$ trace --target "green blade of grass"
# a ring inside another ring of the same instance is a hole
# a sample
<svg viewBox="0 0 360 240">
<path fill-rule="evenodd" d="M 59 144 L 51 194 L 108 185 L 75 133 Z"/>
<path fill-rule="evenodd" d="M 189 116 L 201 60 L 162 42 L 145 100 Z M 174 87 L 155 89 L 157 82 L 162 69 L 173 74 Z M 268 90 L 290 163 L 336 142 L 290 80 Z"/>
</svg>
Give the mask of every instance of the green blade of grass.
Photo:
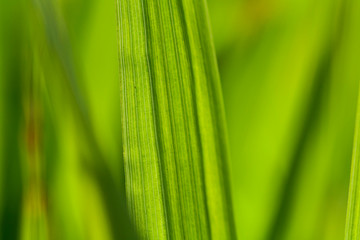
<svg viewBox="0 0 360 240">
<path fill-rule="evenodd" d="M 13 2 L 2 1 L 0 4 L 0 41 L 2 46 L 0 50 L 1 66 L 2 71 L 0 78 L 1 85 L 0 102 L 2 112 L 1 117 L 0 136 L 2 145 L 0 152 L 0 179 L 1 202 L 0 221 L 0 240 L 11 239 L 18 239 L 21 226 L 21 208 L 23 193 L 23 183 L 21 173 L 22 166 L 21 149 L 19 146 L 23 121 L 22 103 L 23 97 L 22 87 L 23 75 L 20 70 L 24 65 L 21 59 L 24 46 L 23 35 L 24 26 L 23 22 L 24 16 L 21 6 L 22 1 L 11 1 Z"/>
<path fill-rule="evenodd" d="M 147 1 L 138 0 L 132 1 L 118 0 L 119 46 L 122 118 L 125 173 L 128 206 L 132 220 L 141 236 L 151 239 L 211 239 L 234 239 L 235 235 L 229 186 L 227 165 L 228 155 L 221 89 L 204 0 L 160 1 L 153 0 Z"/>
<path fill-rule="evenodd" d="M 65 239 L 87 239 L 90 234 L 96 239 L 101 235 L 101 239 L 109 239 L 112 233 L 112 239 L 138 239 L 129 220 L 125 204 L 125 192 L 123 188 L 123 176 L 114 175 L 112 169 L 108 165 L 110 161 L 116 161 L 122 166 L 121 158 L 111 159 L 100 145 L 100 140 L 94 129 L 93 120 L 89 113 L 91 109 L 84 97 L 79 84 L 81 80 L 78 74 L 72 49 L 74 42 L 70 38 L 67 31 L 63 29 L 55 13 L 61 16 L 65 13 L 59 10 L 60 5 L 51 1 L 37 0 L 31 9 L 34 15 L 32 26 L 36 26 L 34 31 L 32 45 L 35 54 L 41 61 L 43 73 L 45 77 L 42 81 L 42 94 L 46 97 L 43 101 L 48 101 L 46 111 L 48 124 L 54 124 L 56 132 L 46 140 L 56 146 L 60 152 L 66 153 L 66 157 L 59 156 L 60 161 L 53 170 L 52 174 L 51 184 L 55 186 L 55 192 L 48 188 L 49 209 L 51 218 L 50 222 L 61 222 L 64 218 L 72 220 L 62 224 L 54 225 L 52 231 L 56 233 L 57 237 Z M 117 132 L 114 127 L 108 122 L 101 129 L 111 128 L 113 142 Z M 57 154 L 53 152 L 48 155 L 48 160 L 45 164 L 52 164 Z M 85 195 L 91 200 L 84 202 L 82 196 L 82 190 L 86 191 Z M 82 141 L 67 141 L 66 139 L 73 139 L 79 137 Z M 88 86 L 94 83 L 87 79 L 84 85 Z M 116 39 L 115 42 L 115 65 L 117 68 L 116 47 Z M 102 210 L 106 211 L 108 219 L 103 218 Z M 114 11 L 114 32 L 116 37 L 116 24 Z M 42 54 L 42 51 L 53 53 L 51 56 Z M 80 173 L 75 170 L 77 166 L 84 171 Z M 64 187 L 64 182 L 72 182 L 68 186 Z M 86 215 L 82 211 L 82 207 L 86 207 Z M 108 234 L 107 223 L 112 232 Z M 67 195 L 67 200 L 63 201 L 62 197 Z M 68 113 L 71 117 L 64 121 Z M 62 183 L 60 187 L 56 186 L 58 182 Z M 88 181 L 94 185 L 91 191 L 91 185 Z M 100 83 L 104 86 L 104 80 Z M 116 119 L 116 113 L 112 116 Z M 81 230 L 87 228 L 86 232 Z M 76 130 L 72 129 L 76 125 Z M 117 150 L 121 153 L 121 148 Z M 69 207 L 73 203 L 73 208 Z M 96 227 L 91 226 L 95 223 Z"/>
<path fill-rule="evenodd" d="M 360 203 L 359 196 L 360 192 L 359 174 L 359 166 L 360 156 L 359 152 L 360 142 L 360 98 L 358 101 L 357 113 L 354 137 L 353 152 L 351 167 L 351 174 L 350 179 L 347 210 L 345 232 L 345 239 L 360 239 L 359 229 L 360 231 Z M 360 1 L 353 0 L 352 1 L 348 1 L 345 9 L 344 20 L 347 24 L 343 28 L 344 35 L 343 36 L 344 45 L 341 53 L 347 56 L 347 62 L 343 63 L 344 71 L 346 77 L 358 80 L 360 79 L 360 73 L 358 65 L 359 62 L 360 50 L 358 43 L 360 39 L 360 34 L 358 30 L 358 25 L 360 22 L 360 15 L 358 14 L 360 10 Z"/>
</svg>

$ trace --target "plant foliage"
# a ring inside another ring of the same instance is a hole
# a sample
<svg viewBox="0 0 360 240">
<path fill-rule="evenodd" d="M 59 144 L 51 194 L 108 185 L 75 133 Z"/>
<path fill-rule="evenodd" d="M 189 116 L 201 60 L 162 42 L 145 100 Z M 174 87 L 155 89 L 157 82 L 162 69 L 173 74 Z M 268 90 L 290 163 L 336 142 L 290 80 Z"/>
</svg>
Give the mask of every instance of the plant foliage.
<svg viewBox="0 0 360 240">
<path fill-rule="evenodd" d="M 234 239 L 235 236 L 230 197 L 227 166 L 228 154 L 222 97 L 218 71 L 210 32 L 206 6 L 204 0 L 160 1 L 152 0 L 148 1 L 136 0 L 132 1 L 118 0 L 119 55 L 120 63 L 121 97 L 125 179 L 128 205 L 132 220 L 141 236 L 151 239 Z"/>
</svg>

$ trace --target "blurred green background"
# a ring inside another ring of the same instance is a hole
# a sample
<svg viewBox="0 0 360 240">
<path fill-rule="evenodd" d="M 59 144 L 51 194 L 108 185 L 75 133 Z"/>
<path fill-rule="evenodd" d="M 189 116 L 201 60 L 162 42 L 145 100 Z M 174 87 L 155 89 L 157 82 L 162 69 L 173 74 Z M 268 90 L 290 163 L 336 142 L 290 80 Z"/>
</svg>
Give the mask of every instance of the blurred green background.
<svg viewBox="0 0 360 240">
<path fill-rule="evenodd" d="M 231 155 L 231 180 L 237 238 L 249 240 L 282 239 L 300 240 L 343 239 L 344 233 L 346 207 L 360 68 L 360 0 L 208 0 L 209 15 L 217 54 L 225 104 Z M 120 203 L 124 194 L 121 156 L 120 99 L 115 0 L 54 0 L 0 0 L 0 239 L 119 239 L 131 239 L 125 206 Z"/>
<path fill-rule="evenodd" d="M 359 78 L 359 38 L 360 10 L 358 1 L 318 0 L 233 0 L 221 1 L 211 0 L 209 4 L 210 13 L 224 93 L 230 139 L 232 182 L 236 226 L 239 239 L 343 239 L 345 222 L 348 184 Z"/>
</svg>

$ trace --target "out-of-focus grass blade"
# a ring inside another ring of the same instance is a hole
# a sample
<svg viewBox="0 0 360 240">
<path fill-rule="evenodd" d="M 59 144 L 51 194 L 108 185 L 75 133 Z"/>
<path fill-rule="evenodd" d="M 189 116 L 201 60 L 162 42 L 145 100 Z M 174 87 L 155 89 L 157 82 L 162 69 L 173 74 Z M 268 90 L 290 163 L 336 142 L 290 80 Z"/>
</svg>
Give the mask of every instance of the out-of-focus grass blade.
<svg viewBox="0 0 360 240">
<path fill-rule="evenodd" d="M 50 1 L 39 0 L 34 2 L 33 9 L 37 20 L 35 30 L 39 32 L 33 36 L 37 39 L 34 42 L 35 55 L 41 59 L 44 73 L 43 86 L 43 93 L 48 101 L 47 114 L 51 116 L 48 121 L 52 120 L 55 127 L 55 132 L 51 140 L 59 149 L 56 155 L 48 156 L 48 158 L 57 158 L 55 174 L 50 181 L 53 188 L 49 190 L 48 197 L 53 226 L 52 232 L 57 238 L 74 239 L 89 239 L 90 235 L 94 239 L 109 239 L 108 226 L 112 231 L 112 239 L 137 239 L 128 218 L 128 214 L 126 210 L 122 176 L 116 175 L 108 165 L 112 161 L 116 161 L 116 166 L 121 165 L 121 158 L 119 159 L 121 148 L 117 148 L 119 154 L 110 159 L 109 155 L 98 142 L 104 138 L 94 131 L 93 120 L 89 113 L 98 109 L 90 109 L 83 95 L 82 87 L 88 88 L 93 84 L 88 78 L 81 83 L 80 70 L 75 67 L 75 53 L 80 53 L 79 45 L 84 43 L 78 40 L 77 52 L 72 51 L 74 41 L 70 40 L 68 33 L 57 16 L 65 14 L 59 10 L 59 3 Z M 116 37 L 116 24 L 114 4 L 112 4 L 114 15 L 113 30 Z M 113 136 L 109 136 L 107 140 L 117 138 L 113 127 Z M 104 124 L 101 129 L 106 130 L 113 126 Z M 102 209 L 107 212 L 107 219 L 103 217 Z M 119 101 L 119 94 L 117 94 L 114 101 Z M 112 79 L 104 79 L 104 84 Z M 114 50 L 116 59 L 116 40 Z M 88 200 L 84 203 L 84 194 Z M 65 202 L 62 196 L 68 196 Z M 54 161 L 48 161 L 50 166 Z M 72 221 L 63 221 L 70 218 Z M 116 119 L 116 113 L 112 116 Z M 86 208 L 86 214 L 82 211 Z M 98 129 L 99 124 L 95 124 Z M 116 78 L 113 79 L 116 84 Z"/>
<path fill-rule="evenodd" d="M 302 166 L 308 156 L 304 153 L 313 137 L 313 130 L 318 126 L 313 123 L 316 117 L 313 113 L 320 114 L 318 101 L 322 99 L 323 85 L 313 81 L 323 75 L 318 67 L 327 68 L 328 41 L 333 5 L 333 1 L 245 1 L 229 0 L 226 8 L 221 14 L 218 5 L 224 4 L 212 0 L 214 21 L 218 15 L 230 14 L 229 18 L 220 18 L 214 26 L 217 27 L 220 65 L 224 89 L 225 105 L 227 110 L 230 133 L 230 144 L 232 159 L 232 169 L 235 218 L 239 239 L 270 239 L 269 235 L 277 235 L 294 224 L 288 220 L 293 218 L 292 210 L 299 180 L 303 176 Z M 305 221 L 295 226 L 299 229 L 309 224 Z M 233 28 L 228 34 L 219 34 L 228 30 L 231 23 Z M 314 195 L 304 194 L 311 199 Z M 314 158 L 316 162 L 324 158 Z M 271 229 L 274 224 L 278 230 Z"/>
<path fill-rule="evenodd" d="M 0 136 L 2 145 L 0 147 L 0 179 L 0 198 L 1 196 L 0 204 L 1 208 L 0 213 L 0 240 L 13 239 L 17 239 L 19 236 L 21 220 L 21 206 L 22 196 L 21 161 L 20 141 L 22 136 L 21 129 L 23 123 L 22 106 L 22 72 L 18 69 L 22 69 L 23 63 L 21 60 L 22 50 L 24 46 L 23 35 L 23 13 L 21 6 L 22 1 L 0 1 L 0 35 L 1 51 L 0 55 L 1 61 L 0 82 L 0 102 L 1 116 Z"/>
<path fill-rule="evenodd" d="M 222 96 L 214 50 L 210 33 L 206 6 L 203 0 L 160 1 L 152 0 L 148 1 L 136 0 L 132 1 L 118 0 L 119 46 L 123 135 L 125 179 L 128 205 L 132 219 L 140 235 L 148 239 L 235 239 L 235 235 L 229 186 L 227 165 L 228 155 Z"/>
<path fill-rule="evenodd" d="M 353 150 L 353 155 L 351 167 L 351 173 L 349 189 L 347 212 L 346 220 L 345 239 L 348 240 L 360 239 L 360 198 L 359 200 L 360 193 L 359 191 L 360 187 L 359 172 L 360 154 L 359 150 L 360 146 L 360 100 L 358 100 L 358 104 Z M 344 52 L 348 55 L 349 61 L 346 65 L 346 72 L 350 78 L 360 79 L 360 71 L 358 66 L 360 59 L 360 49 L 359 45 L 360 39 L 360 33 L 358 29 L 360 22 L 360 1 L 353 0 L 347 2 L 345 20 L 348 24 L 344 28 L 344 41 L 346 41 L 346 46 L 344 43 Z"/>
</svg>

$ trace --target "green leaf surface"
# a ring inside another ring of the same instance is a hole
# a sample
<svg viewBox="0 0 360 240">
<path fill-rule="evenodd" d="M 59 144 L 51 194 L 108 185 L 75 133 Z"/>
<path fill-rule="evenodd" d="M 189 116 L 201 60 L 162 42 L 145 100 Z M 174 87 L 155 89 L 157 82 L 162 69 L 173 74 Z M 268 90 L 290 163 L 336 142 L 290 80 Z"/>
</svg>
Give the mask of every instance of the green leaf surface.
<svg viewBox="0 0 360 240">
<path fill-rule="evenodd" d="M 223 104 L 219 77 L 212 39 L 210 34 L 206 3 L 202 0 L 160 1 L 152 0 L 148 1 L 136 0 L 132 1 L 118 0 L 119 47 L 122 119 L 126 193 L 128 206 L 133 223 L 141 236 L 148 239 L 234 239 L 235 235 L 227 169 L 228 155 Z"/>
<path fill-rule="evenodd" d="M 359 171 L 360 155 L 359 151 L 360 143 L 360 102 L 358 99 L 357 115 L 356 120 L 354 141 L 353 148 L 353 154 L 351 166 L 351 172 L 349 190 L 347 212 L 346 220 L 345 237 L 346 240 L 351 239 L 351 240 L 360 239 L 359 229 L 360 231 L 360 202 L 359 198 L 360 192 Z M 346 14 L 343 21 L 347 21 L 347 25 L 343 28 L 344 34 L 343 40 L 346 44 L 344 44 L 343 54 L 347 54 L 348 58 L 348 62 L 344 65 L 347 78 L 360 79 L 360 71 L 358 66 L 360 59 L 360 48 L 358 47 L 354 48 L 354 46 L 359 46 L 358 44 L 360 40 L 360 33 L 358 29 L 358 26 L 360 22 L 360 2 L 355 0 L 348 1 L 345 10 L 347 14 Z"/>
</svg>

